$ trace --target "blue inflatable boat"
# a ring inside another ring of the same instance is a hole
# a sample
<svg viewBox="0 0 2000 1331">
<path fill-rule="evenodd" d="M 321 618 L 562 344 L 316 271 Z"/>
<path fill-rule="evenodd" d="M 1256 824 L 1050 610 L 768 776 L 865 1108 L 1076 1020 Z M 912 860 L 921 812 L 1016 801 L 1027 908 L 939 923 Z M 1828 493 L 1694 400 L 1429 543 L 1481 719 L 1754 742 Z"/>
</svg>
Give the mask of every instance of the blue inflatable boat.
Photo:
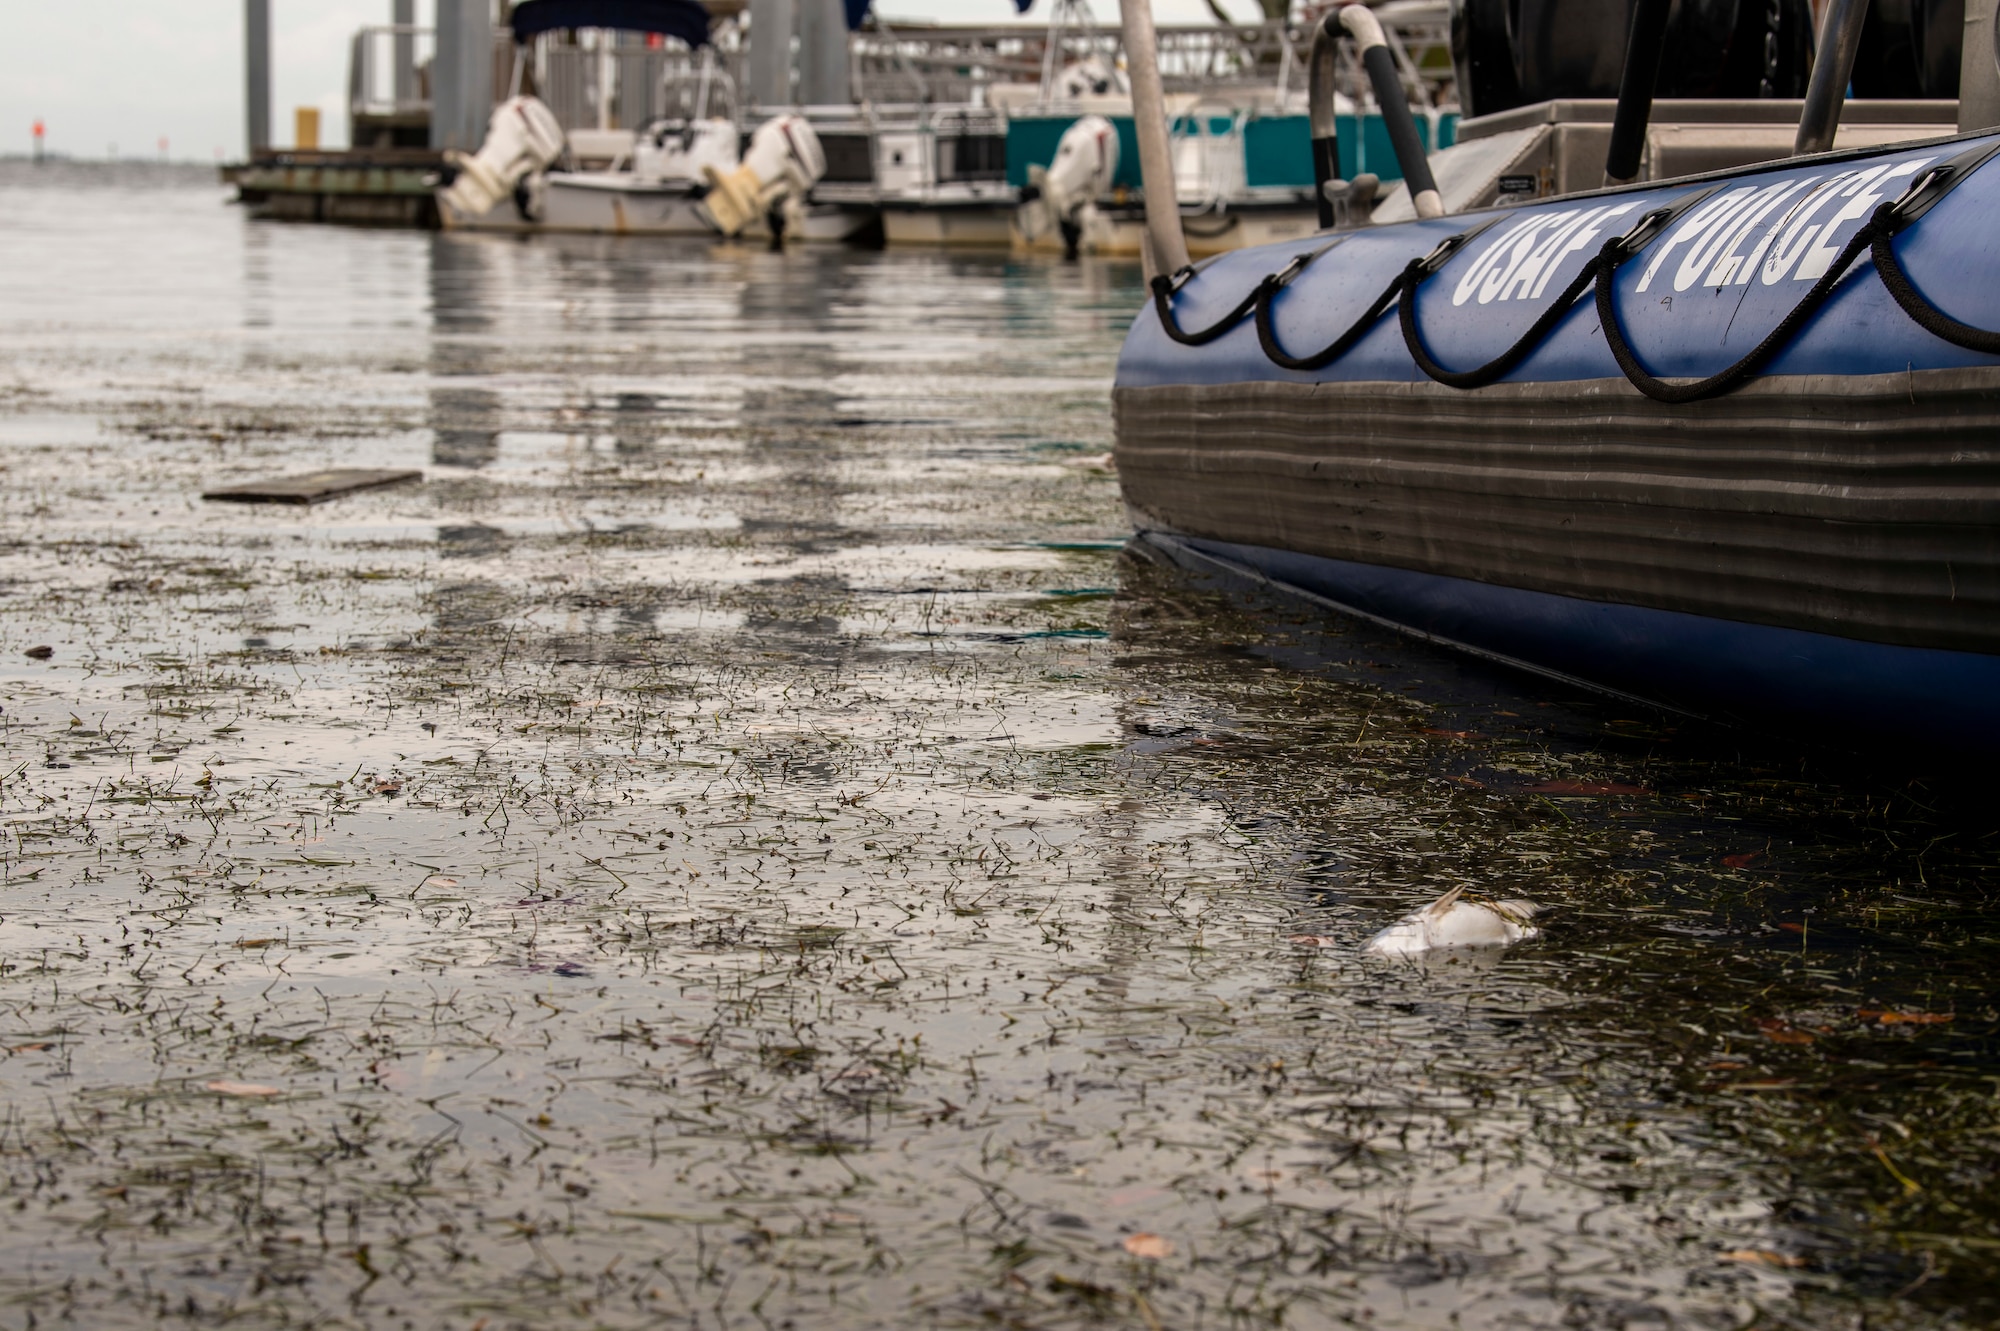
<svg viewBox="0 0 2000 1331">
<path fill-rule="evenodd" d="M 1516 665 L 1701 714 L 1807 729 L 1827 738 L 1989 751 L 2000 742 L 2000 334 L 2000 134 L 1792 158 L 1772 166 L 1342 232 L 1231 254 L 1155 282 L 1153 302 L 1133 324 L 1117 367 L 1115 456 L 1126 500 L 1143 539 L 1301 590 L 1339 609 Z"/>
</svg>

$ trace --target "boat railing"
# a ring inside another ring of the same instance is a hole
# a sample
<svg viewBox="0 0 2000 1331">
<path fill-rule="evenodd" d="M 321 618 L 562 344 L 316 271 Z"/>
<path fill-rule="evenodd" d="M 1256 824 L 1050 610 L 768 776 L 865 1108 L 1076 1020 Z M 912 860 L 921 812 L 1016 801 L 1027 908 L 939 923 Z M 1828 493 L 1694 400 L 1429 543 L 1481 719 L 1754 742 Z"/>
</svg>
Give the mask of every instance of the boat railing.
<svg viewBox="0 0 2000 1331">
<path fill-rule="evenodd" d="M 650 44 L 643 34 L 599 31 L 575 42 L 541 41 L 532 53 L 524 53 L 523 89 L 533 91 L 547 104 L 564 130 L 635 130 L 662 118 L 738 117 L 740 80 L 733 52 L 692 52 L 682 47 Z"/>
<path fill-rule="evenodd" d="M 1246 187 L 1244 132 L 1251 115 L 1248 109 L 1229 100 L 1196 95 L 1193 100 L 1174 108 L 1168 119 L 1170 156 L 1174 169 L 1176 198 L 1182 207 L 1205 211 L 1223 211 L 1229 198 L 1240 194 Z"/>
<path fill-rule="evenodd" d="M 1360 175 L 1351 183 L 1341 178 L 1337 74 L 1344 60 L 1354 56 L 1365 71 L 1403 179 L 1418 216 L 1435 217 L 1443 213 L 1443 200 L 1430 171 L 1425 140 L 1417 126 L 1389 36 L 1372 11 L 1359 5 L 1328 11 L 1315 27 L 1309 59 L 1308 123 L 1316 204 L 1322 229 L 1350 223 L 1372 203 L 1376 181 Z"/>
<path fill-rule="evenodd" d="M 359 121 L 409 121 L 427 124 L 431 109 L 430 67 L 435 47 L 435 31 L 429 27 L 390 24 L 364 26 L 353 35 L 350 52 L 348 101 L 350 116 Z"/>
<path fill-rule="evenodd" d="M 1020 26 L 982 28 L 901 23 L 893 27 L 855 33 L 851 47 L 852 84 L 860 101 L 980 104 L 995 85 L 1042 84 L 1053 57 L 1055 70 L 1094 57 L 1116 69 L 1123 54 L 1119 28 L 1071 23 L 1052 37 L 1050 29 Z M 1161 81 L 1167 94 L 1208 93 L 1239 87 L 1278 88 L 1296 97 L 1310 26 L 1270 22 L 1235 26 L 1165 27 L 1158 29 Z M 1422 114 L 1453 100 L 1448 24 L 1441 6 L 1424 0 L 1411 4 L 1400 1 L 1380 9 L 1411 104 Z M 1343 93 L 1360 101 L 1372 101 L 1367 78 L 1353 59 L 1345 59 L 1338 75 Z"/>
</svg>

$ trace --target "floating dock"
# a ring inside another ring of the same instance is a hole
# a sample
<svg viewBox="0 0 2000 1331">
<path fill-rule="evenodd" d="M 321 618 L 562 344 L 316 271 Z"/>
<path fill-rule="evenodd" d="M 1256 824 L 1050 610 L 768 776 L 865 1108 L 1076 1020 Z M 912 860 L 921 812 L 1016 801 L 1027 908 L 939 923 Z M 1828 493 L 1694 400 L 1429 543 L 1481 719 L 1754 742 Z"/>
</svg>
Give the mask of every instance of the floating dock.
<svg viewBox="0 0 2000 1331">
<path fill-rule="evenodd" d="M 426 148 L 371 148 L 346 150 L 267 150 L 254 154 L 249 162 L 226 169 L 224 178 L 237 186 L 239 201 L 249 206 L 255 216 L 287 220 L 435 229 L 439 221 L 433 190 L 444 159 L 439 151 Z"/>
</svg>

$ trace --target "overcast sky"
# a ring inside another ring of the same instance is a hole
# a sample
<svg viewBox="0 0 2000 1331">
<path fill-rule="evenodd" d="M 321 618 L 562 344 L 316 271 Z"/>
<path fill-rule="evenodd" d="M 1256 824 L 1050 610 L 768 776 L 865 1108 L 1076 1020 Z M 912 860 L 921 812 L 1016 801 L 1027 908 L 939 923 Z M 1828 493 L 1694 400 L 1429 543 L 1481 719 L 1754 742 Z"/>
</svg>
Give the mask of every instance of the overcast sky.
<svg viewBox="0 0 2000 1331">
<path fill-rule="evenodd" d="M 58 4 L 9 4 L 11 36 L 0 59 L 0 154 L 26 153 L 36 119 L 46 121 L 49 150 L 80 157 L 155 156 L 163 139 L 175 159 L 201 161 L 240 155 L 244 149 L 242 0 L 64 0 Z M 343 144 L 346 131 L 345 86 L 349 37 L 361 25 L 388 21 L 390 0 L 272 0 L 274 39 L 273 129 L 282 142 L 290 142 L 294 106 L 315 105 L 321 109 L 323 145 Z M 995 24 L 1012 19 L 1009 0 L 876 0 L 885 17 Z M 1154 0 L 1161 23 L 1210 21 L 1202 0 Z M 1117 22 L 1117 0 L 1095 0 L 1093 8 L 1101 22 Z M 1253 0 L 1224 0 L 1227 7 L 1247 20 L 1257 11 Z M 429 23 L 435 0 L 418 0 L 419 21 Z"/>
</svg>

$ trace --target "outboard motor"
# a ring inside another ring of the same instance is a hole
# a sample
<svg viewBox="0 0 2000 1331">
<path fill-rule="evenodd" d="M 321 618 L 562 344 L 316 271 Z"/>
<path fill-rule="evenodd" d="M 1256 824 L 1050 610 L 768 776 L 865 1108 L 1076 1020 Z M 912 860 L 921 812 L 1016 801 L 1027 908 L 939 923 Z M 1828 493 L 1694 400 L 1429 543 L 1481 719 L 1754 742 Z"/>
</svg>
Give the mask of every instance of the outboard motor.
<svg viewBox="0 0 2000 1331">
<path fill-rule="evenodd" d="M 448 150 L 445 161 L 456 169 L 455 179 L 443 192 L 440 200 L 458 213 L 471 217 L 483 215 L 502 199 L 514 194 L 530 176 L 547 169 L 561 157 L 565 144 L 564 133 L 550 109 L 535 97 L 515 96 L 497 106 L 490 117 L 486 138 L 476 156 Z"/>
<path fill-rule="evenodd" d="M 726 174 L 710 163 L 701 167 L 710 189 L 700 204 L 717 230 L 726 236 L 736 236 L 760 216 L 769 216 L 774 241 L 780 239 L 792 214 L 802 213 L 805 194 L 823 177 L 826 167 L 825 156 L 817 134 L 803 117 L 787 114 L 766 122 L 755 131 L 740 166 Z"/>
<path fill-rule="evenodd" d="M 1108 119 L 1091 114 L 1075 121 L 1063 134 L 1051 164 L 1046 168 L 1036 165 L 1029 168 L 1029 183 L 1022 194 L 1021 227 L 1031 240 L 1051 226 L 1061 229 L 1066 257 L 1075 259 L 1088 222 L 1095 214 L 1096 200 L 1110 191 L 1118 169 L 1120 149 L 1117 131 Z"/>
</svg>

